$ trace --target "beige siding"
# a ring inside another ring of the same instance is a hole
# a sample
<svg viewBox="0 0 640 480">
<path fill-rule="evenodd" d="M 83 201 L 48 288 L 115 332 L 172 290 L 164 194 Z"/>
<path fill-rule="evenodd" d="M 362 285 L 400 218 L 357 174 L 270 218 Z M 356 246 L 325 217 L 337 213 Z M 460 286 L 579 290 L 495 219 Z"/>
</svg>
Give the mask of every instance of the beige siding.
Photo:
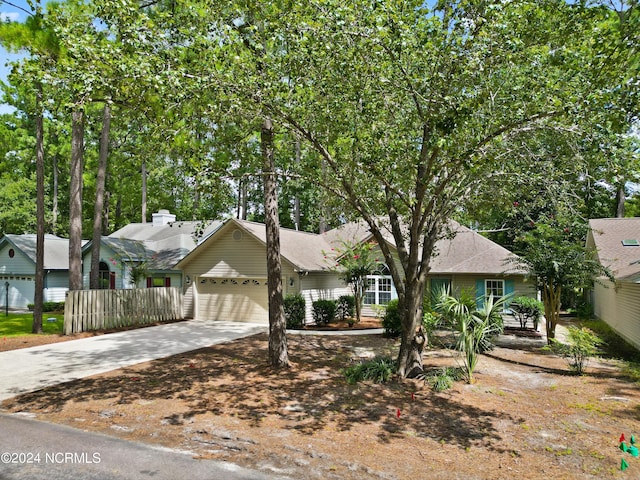
<svg viewBox="0 0 640 480">
<path fill-rule="evenodd" d="M 185 282 L 183 289 L 184 294 L 183 303 L 184 314 L 185 318 L 190 319 L 195 318 L 194 305 L 194 293 L 195 285 L 192 279 L 191 279 L 188 284 Z"/>
<path fill-rule="evenodd" d="M 242 230 L 240 239 L 234 239 L 234 228 L 229 228 L 224 232 L 220 232 L 220 236 L 214 243 L 203 249 L 186 264 L 183 268 L 184 275 L 190 275 L 192 279 L 202 276 L 224 278 L 234 278 L 238 277 L 253 278 L 259 278 L 266 277 L 266 249 L 264 245 Z M 283 276 L 288 279 L 298 277 L 289 263 L 282 260 Z"/>
<path fill-rule="evenodd" d="M 191 278 L 191 284 L 185 289 L 185 315 L 200 319 L 258 322 L 264 323 L 268 322 L 266 249 L 263 243 L 244 231 L 238 230 L 232 224 L 225 231 L 221 231 L 218 238 L 192 258 L 183 268 L 183 275 Z M 282 268 L 283 294 L 298 292 L 298 276 L 289 262 L 283 259 Z M 255 285 L 254 280 L 260 284 Z"/>
<path fill-rule="evenodd" d="M 351 290 L 345 285 L 343 281 L 339 279 L 337 273 L 311 273 L 305 276 L 300 277 L 301 291 L 306 303 L 306 323 L 313 323 L 313 309 L 312 305 L 314 301 L 324 299 L 337 299 L 342 295 L 348 295 L 352 294 Z"/>
<path fill-rule="evenodd" d="M 636 347 L 640 349 L 640 284 L 628 282 L 617 282 L 615 288 L 612 283 L 607 281 L 605 287 L 597 282 L 594 289 L 593 302 L 595 315 L 609 325 L 624 338 Z"/>
</svg>

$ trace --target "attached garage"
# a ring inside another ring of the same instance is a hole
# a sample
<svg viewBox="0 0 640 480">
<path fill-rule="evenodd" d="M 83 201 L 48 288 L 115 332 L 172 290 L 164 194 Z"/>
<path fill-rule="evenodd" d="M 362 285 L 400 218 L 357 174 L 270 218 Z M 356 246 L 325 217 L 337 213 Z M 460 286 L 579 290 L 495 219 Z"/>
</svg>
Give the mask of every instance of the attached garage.
<svg viewBox="0 0 640 480">
<path fill-rule="evenodd" d="M 244 278 L 200 277 L 196 284 L 197 291 L 196 300 L 198 313 L 196 318 L 208 320 L 219 320 L 262 323 L 268 323 L 267 278 Z"/>
<path fill-rule="evenodd" d="M 27 309 L 28 304 L 34 303 L 35 289 L 35 278 L 32 276 L 0 276 L 1 287 L 0 302 L 1 306 L 6 308 L 7 289 L 8 284 L 8 307 L 14 309 Z"/>
</svg>

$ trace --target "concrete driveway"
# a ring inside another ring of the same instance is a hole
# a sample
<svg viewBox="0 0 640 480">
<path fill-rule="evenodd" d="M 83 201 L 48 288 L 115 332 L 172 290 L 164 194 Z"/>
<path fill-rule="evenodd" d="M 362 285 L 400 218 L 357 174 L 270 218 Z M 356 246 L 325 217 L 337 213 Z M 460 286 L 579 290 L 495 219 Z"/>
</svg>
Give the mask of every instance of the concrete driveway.
<svg viewBox="0 0 640 480">
<path fill-rule="evenodd" d="M 187 321 L 143 328 L 64 342 L 4 352 L 0 352 L 0 401 L 24 393 L 72 380 L 110 371 L 118 368 L 169 356 L 267 331 L 268 326 L 249 323 L 212 321 L 192 321 Z"/>
</svg>

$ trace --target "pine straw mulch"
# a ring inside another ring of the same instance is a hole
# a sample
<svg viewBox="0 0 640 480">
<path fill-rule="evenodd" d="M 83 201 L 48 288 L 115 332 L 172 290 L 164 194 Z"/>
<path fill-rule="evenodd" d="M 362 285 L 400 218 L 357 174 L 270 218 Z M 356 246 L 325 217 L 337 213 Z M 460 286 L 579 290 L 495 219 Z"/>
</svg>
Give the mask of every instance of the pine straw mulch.
<svg viewBox="0 0 640 480">
<path fill-rule="evenodd" d="M 618 450 L 620 433 L 640 435 L 640 389 L 624 377 L 615 361 L 593 361 L 585 376 L 570 375 L 564 360 L 536 349 L 497 348 L 480 359 L 474 385 L 457 382 L 451 390 L 435 394 L 423 381 L 395 381 L 382 385 L 367 383 L 349 385 L 340 370 L 373 354 L 397 354 L 398 342 L 379 335 L 342 336 L 288 335 L 291 369 L 276 372 L 266 365 L 267 336 L 263 334 L 134 366 L 26 394 L 5 401 L 0 407 L 7 412 L 28 412 L 40 419 L 125 438 L 193 452 L 194 456 L 224 460 L 297 479 L 521 478 L 640 478 L 640 460 Z M 452 352 L 443 348 L 425 352 L 425 366 L 432 367 L 457 364 Z M 623 456 L 631 466 L 623 473 L 619 467 Z"/>
</svg>

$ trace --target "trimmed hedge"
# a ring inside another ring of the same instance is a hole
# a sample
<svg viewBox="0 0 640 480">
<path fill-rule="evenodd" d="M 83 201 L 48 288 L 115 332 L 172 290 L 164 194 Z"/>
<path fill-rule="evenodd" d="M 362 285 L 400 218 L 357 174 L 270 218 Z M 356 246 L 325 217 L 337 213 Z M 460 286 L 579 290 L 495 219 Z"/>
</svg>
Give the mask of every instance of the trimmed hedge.
<svg viewBox="0 0 640 480">
<path fill-rule="evenodd" d="M 65 311 L 64 310 L 65 306 L 65 302 L 43 302 L 43 312 Z M 28 304 L 28 306 L 27 307 L 29 311 L 33 311 L 35 306 L 34 304 Z"/>
<path fill-rule="evenodd" d="M 317 300 L 313 302 L 313 316 L 314 322 L 318 325 L 326 325 L 335 319 L 337 308 L 337 301 L 333 300 Z"/>
<path fill-rule="evenodd" d="M 399 304 L 397 299 L 392 299 L 387 304 L 384 316 L 382 320 L 382 326 L 383 326 L 385 335 L 395 338 L 400 336 L 402 332 L 401 320 L 399 308 Z"/>
<path fill-rule="evenodd" d="M 287 295 L 284 299 L 284 311 L 286 322 L 286 329 L 300 329 L 304 327 L 306 304 L 304 297 L 298 293 L 299 294 Z"/>
<path fill-rule="evenodd" d="M 343 295 L 338 298 L 337 305 L 337 309 L 336 316 L 344 321 L 348 318 L 353 318 L 355 315 L 355 297 L 352 295 Z"/>
</svg>

